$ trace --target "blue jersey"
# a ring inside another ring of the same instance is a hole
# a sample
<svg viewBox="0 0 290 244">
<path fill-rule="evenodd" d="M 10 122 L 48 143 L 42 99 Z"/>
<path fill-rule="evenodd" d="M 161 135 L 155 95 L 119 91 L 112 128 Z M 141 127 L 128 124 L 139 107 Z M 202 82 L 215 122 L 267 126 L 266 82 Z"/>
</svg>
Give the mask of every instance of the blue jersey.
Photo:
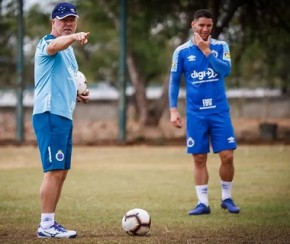
<svg viewBox="0 0 290 244">
<path fill-rule="evenodd" d="M 60 51 L 53 55 L 49 55 L 47 52 L 47 46 L 55 37 L 52 35 L 47 35 L 40 40 L 37 46 L 35 54 L 35 67 L 34 74 L 35 82 L 33 114 L 40 114 L 48 111 L 50 113 L 65 117 L 72 120 L 74 110 L 76 105 L 77 94 L 76 73 L 77 75 L 78 65 L 73 50 L 71 46 L 64 50 Z"/>
<path fill-rule="evenodd" d="M 177 107 L 177 103 L 179 91 L 181 76 L 184 75 L 186 90 L 186 102 L 187 112 L 191 114 L 199 113 L 206 114 L 211 114 L 225 111 L 229 111 L 229 107 L 225 90 L 224 77 L 230 73 L 231 65 L 229 48 L 226 42 L 217 40 L 210 38 L 210 45 L 211 53 L 207 58 L 202 52 L 191 40 L 176 48 L 173 54 L 171 73 L 169 84 L 169 102 L 170 108 Z"/>
</svg>

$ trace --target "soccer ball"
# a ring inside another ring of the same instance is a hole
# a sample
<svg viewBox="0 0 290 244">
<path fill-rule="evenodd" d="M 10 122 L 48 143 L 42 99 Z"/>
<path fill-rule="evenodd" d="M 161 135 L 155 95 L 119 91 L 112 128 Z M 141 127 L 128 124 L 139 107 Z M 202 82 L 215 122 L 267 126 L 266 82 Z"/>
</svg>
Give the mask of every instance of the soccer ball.
<svg viewBox="0 0 290 244">
<path fill-rule="evenodd" d="M 122 227 L 125 232 L 129 235 L 143 236 L 147 234 L 148 234 L 151 224 L 151 218 L 149 214 L 146 210 L 138 208 L 135 208 L 130 210 L 123 216 L 122 221 Z"/>
<path fill-rule="evenodd" d="M 85 76 L 82 72 L 78 71 L 77 72 L 76 78 L 77 84 L 77 91 L 78 95 L 80 95 L 84 93 L 87 89 L 88 88 L 87 83 L 86 77 Z"/>
</svg>

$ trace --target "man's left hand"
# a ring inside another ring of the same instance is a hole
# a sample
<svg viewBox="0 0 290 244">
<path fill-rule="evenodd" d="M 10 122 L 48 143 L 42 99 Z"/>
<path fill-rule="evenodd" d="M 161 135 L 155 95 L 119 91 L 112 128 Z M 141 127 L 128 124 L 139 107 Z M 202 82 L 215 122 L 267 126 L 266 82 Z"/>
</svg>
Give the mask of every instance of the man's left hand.
<svg viewBox="0 0 290 244">
<path fill-rule="evenodd" d="M 78 94 L 77 97 L 77 102 L 87 103 L 89 100 L 90 99 L 89 94 L 89 90 L 87 89 L 86 91 L 81 94 Z"/>
</svg>

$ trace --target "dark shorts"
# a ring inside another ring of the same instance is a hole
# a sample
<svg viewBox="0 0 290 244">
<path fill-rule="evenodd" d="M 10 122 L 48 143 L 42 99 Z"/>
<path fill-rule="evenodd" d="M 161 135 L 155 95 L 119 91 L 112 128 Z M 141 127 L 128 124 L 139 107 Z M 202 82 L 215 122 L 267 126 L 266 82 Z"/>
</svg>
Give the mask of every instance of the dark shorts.
<svg viewBox="0 0 290 244">
<path fill-rule="evenodd" d="M 40 153 L 43 169 L 44 172 L 55 170 L 66 170 L 70 169 L 71 165 L 72 145 L 72 135 L 73 127 L 72 120 L 68 119 L 64 117 L 45 112 L 45 113 L 33 115 L 32 121 Z"/>
<path fill-rule="evenodd" d="M 203 116 L 205 115 L 195 115 L 187 116 L 187 134 L 186 132 L 187 140 L 187 153 L 194 154 L 204 154 L 210 152 L 210 146 L 212 146 L 213 152 L 216 153 L 226 150 L 234 150 L 237 146 L 233 128 L 229 112 L 222 113 L 214 114 Z"/>
</svg>

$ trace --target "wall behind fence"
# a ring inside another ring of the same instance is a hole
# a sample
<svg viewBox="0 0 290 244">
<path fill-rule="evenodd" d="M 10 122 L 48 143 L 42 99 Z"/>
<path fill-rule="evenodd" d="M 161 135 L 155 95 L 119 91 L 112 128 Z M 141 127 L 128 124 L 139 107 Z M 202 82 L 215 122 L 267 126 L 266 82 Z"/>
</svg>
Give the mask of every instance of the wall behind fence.
<svg viewBox="0 0 290 244">
<path fill-rule="evenodd" d="M 290 98 L 285 96 L 283 97 L 253 98 L 233 98 L 229 99 L 231 107 L 231 113 L 238 140 L 258 140 L 261 136 L 260 125 L 264 123 L 277 124 L 277 134 L 273 139 L 288 141 L 290 137 Z M 118 105 L 117 101 L 100 101 L 96 100 L 85 104 L 78 104 L 74 114 L 74 142 L 77 144 L 101 144 L 104 142 L 116 142 L 118 135 Z M 129 103 L 127 114 L 128 119 L 127 128 L 127 138 L 129 141 L 151 139 L 159 140 L 182 139 L 185 135 L 185 129 L 178 130 L 172 127 L 169 121 L 169 114 L 168 110 L 165 111 L 158 127 L 140 128 L 138 124 L 134 120 L 135 116 L 134 107 Z M 16 122 L 15 107 L 2 107 L 0 109 L 0 140 L 1 144 L 12 142 L 15 140 Z M 35 138 L 31 124 L 32 107 L 25 107 L 25 143 L 35 143 Z M 182 114 L 184 115 L 184 105 L 185 101 L 181 98 L 179 105 Z"/>
</svg>

